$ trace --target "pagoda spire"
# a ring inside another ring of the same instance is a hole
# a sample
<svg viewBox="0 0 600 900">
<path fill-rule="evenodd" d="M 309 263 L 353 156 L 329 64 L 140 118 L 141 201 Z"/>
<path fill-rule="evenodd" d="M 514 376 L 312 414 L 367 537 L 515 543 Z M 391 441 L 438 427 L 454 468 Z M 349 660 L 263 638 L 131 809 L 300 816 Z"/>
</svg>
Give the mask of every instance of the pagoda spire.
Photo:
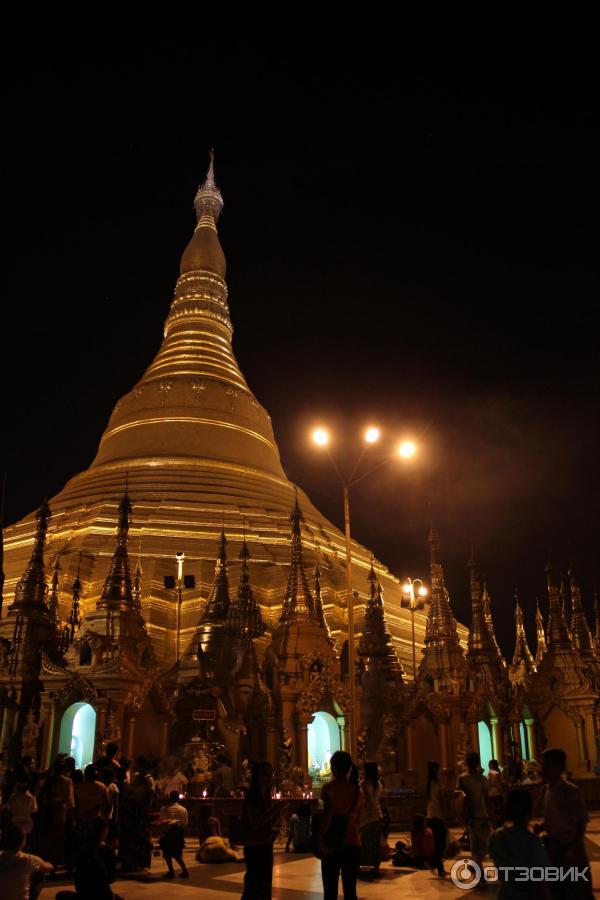
<svg viewBox="0 0 600 900">
<path fill-rule="evenodd" d="M 439 554 L 440 541 L 437 532 L 432 524 L 429 532 L 428 541 L 430 548 L 431 603 L 428 612 L 425 639 L 425 646 L 419 669 L 418 678 L 428 677 L 433 680 L 434 688 L 441 687 L 453 693 L 459 693 L 464 686 L 465 668 L 464 653 L 459 641 L 456 622 L 450 604 L 449 595 L 444 582 L 444 573 Z"/>
<path fill-rule="evenodd" d="M 217 555 L 212 586 L 201 620 L 203 623 L 227 621 L 231 603 L 228 572 L 227 549 L 227 542 L 223 526 L 220 535 L 217 548 Z"/>
<path fill-rule="evenodd" d="M 594 594 L 594 612 L 595 616 L 594 621 L 594 638 L 596 653 L 600 655 L 600 607 L 598 597 L 598 593 L 597 590 Z"/>
<path fill-rule="evenodd" d="M 248 561 L 251 558 L 244 533 L 242 546 L 239 556 L 242 565 L 236 601 L 230 605 L 228 613 L 229 629 L 235 637 L 247 640 L 251 643 L 252 638 L 263 636 L 265 627 L 260 608 L 254 597 L 251 585 Z"/>
<path fill-rule="evenodd" d="M 527 642 L 522 610 L 520 605 L 517 591 L 515 589 L 515 649 L 509 675 L 511 683 L 524 683 L 535 670 L 535 663 Z"/>
<path fill-rule="evenodd" d="M 58 594 L 60 571 L 61 568 L 59 560 L 59 555 L 57 553 L 53 567 L 53 572 L 51 580 L 50 593 L 48 601 L 48 609 L 51 619 L 58 625 L 60 621 L 59 610 L 59 601 Z"/>
<path fill-rule="evenodd" d="M 396 653 L 391 636 L 388 630 L 385 616 L 383 590 L 374 570 L 373 557 L 371 557 L 371 565 L 367 578 L 370 596 L 365 609 L 365 616 L 363 632 L 359 642 L 358 653 L 367 660 L 367 668 L 378 667 L 384 671 L 387 676 L 401 680 L 405 673 Z"/>
<path fill-rule="evenodd" d="M 560 595 L 560 586 L 557 574 L 553 563 L 550 559 L 546 566 L 546 571 L 548 587 L 549 605 L 548 644 L 548 649 L 553 650 L 561 648 L 571 649 L 572 645 L 566 622 L 565 623 L 563 612 L 563 606 Z"/>
<path fill-rule="evenodd" d="M 45 607 L 48 590 L 45 574 L 44 549 L 49 520 L 51 516 L 50 509 L 45 499 L 36 514 L 37 525 L 32 552 L 29 562 L 24 574 L 17 584 L 12 607 L 17 608 L 32 606 Z"/>
<path fill-rule="evenodd" d="M 138 383 L 115 407 L 93 466 L 148 457 L 170 460 L 181 457 L 183 448 L 187 457 L 219 459 L 223 462 L 261 470 L 285 479 L 269 416 L 250 391 L 233 352 L 232 341 L 233 329 L 229 313 L 225 258 L 216 227 L 224 203 L 215 178 L 214 156 L 211 152 L 207 174 L 196 194 L 195 205 L 197 221 L 193 235 L 182 256 L 174 297 L 164 327 L 164 339 L 156 356 Z"/>
<path fill-rule="evenodd" d="M 320 624 L 315 611 L 315 606 L 304 567 L 301 531 L 301 524 L 303 517 L 299 505 L 296 490 L 294 505 L 290 518 L 292 535 L 291 556 L 291 564 L 287 587 L 280 620 L 280 624 L 289 624 L 299 622 L 311 622 Z"/>
<path fill-rule="evenodd" d="M 593 640 L 582 603 L 580 585 L 573 564 L 570 565 L 569 572 L 572 607 L 571 632 L 573 642 L 576 648 L 585 659 L 596 661 Z"/>
<path fill-rule="evenodd" d="M 102 594 L 97 604 L 98 609 L 109 608 L 114 609 L 118 608 L 131 609 L 134 605 L 132 582 L 128 552 L 128 537 L 132 507 L 126 486 L 125 492 L 119 505 L 116 546 L 105 582 Z"/>
</svg>

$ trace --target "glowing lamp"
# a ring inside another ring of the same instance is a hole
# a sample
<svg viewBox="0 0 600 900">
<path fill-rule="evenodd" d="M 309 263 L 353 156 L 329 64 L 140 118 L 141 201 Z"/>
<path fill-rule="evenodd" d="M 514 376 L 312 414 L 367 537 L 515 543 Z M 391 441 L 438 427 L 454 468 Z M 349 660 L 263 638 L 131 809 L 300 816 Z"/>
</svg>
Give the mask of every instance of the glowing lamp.
<svg viewBox="0 0 600 900">
<path fill-rule="evenodd" d="M 427 588 L 426 587 L 422 585 L 418 590 L 418 592 L 419 596 L 423 597 L 427 596 L 428 592 Z"/>
<path fill-rule="evenodd" d="M 372 426 L 366 429 L 364 437 L 365 441 L 369 444 L 373 444 L 377 442 L 380 437 L 380 429 L 374 426 Z"/>
<path fill-rule="evenodd" d="M 403 586 L 403 592 L 407 594 L 411 594 L 412 586 L 410 583 L 405 583 Z"/>
<path fill-rule="evenodd" d="M 415 444 L 411 441 L 408 440 L 401 443 L 398 449 L 399 455 L 404 458 L 411 458 L 415 454 L 417 449 Z"/>
<path fill-rule="evenodd" d="M 313 440 L 316 445 L 323 447 L 328 445 L 330 439 L 329 434 L 326 429 L 322 428 L 317 428 L 313 431 L 312 436 Z"/>
</svg>

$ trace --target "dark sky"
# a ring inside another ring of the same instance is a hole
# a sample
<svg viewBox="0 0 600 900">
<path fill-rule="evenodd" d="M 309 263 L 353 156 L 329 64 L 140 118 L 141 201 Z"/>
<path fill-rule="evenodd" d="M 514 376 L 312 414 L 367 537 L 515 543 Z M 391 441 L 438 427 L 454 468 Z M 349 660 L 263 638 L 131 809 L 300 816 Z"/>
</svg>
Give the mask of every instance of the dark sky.
<svg viewBox="0 0 600 900">
<path fill-rule="evenodd" d="M 600 576 L 597 559 L 598 493 L 598 222 L 600 206 L 596 88 L 585 72 L 553 66 L 499 67 L 492 74 L 401 68 L 384 56 L 323 63 L 225 46 L 218 61 L 181 46 L 112 40 L 109 54 L 94 48 L 58 54 L 37 45 L 15 54 L 4 117 L 11 135 L 3 196 L 8 232 L 2 349 L 8 523 L 27 513 L 90 463 L 115 401 L 133 386 L 158 349 L 182 251 L 194 227 L 192 200 L 214 144 L 218 179 L 226 202 L 220 228 L 228 269 L 235 352 L 250 386 L 272 417 L 286 472 L 334 522 L 341 524 L 340 489 L 305 437 L 313 423 L 330 422 L 349 460 L 363 424 L 376 421 L 392 439 L 410 433 L 420 440 L 423 454 L 412 467 L 391 464 L 356 488 L 353 498 L 353 532 L 399 575 L 426 575 L 426 535 L 431 508 L 441 535 L 448 582 L 457 615 L 469 623 L 466 559 L 473 540 L 488 578 L 503 647 L 512 654 L 512 594 L 518 586 L 530 624 L 536 593 L 544 598 L 544 565 L 549 547 L 563 569 L 573 559 L 581 575 L 587 609 Z"/>
</svg>

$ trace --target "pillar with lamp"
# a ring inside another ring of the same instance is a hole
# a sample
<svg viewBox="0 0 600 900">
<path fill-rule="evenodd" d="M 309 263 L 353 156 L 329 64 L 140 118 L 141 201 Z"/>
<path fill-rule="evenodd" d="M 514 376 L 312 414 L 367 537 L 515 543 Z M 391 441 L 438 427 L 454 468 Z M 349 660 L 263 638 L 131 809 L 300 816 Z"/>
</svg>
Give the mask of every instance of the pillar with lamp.
<svg viewBox="0 0 600 900">
<path fill-rule="evenodd" d="M 392 453 L 386 454 L 365 471 L 363 464 L 370 450 L 379 443 L 382 436 L 380 428 L 375 425 L 369 425 L 364 431 L 360 448 L 354 463 L 346 473 L 333 453 L 331 447 L 333 442 L 330 431 L 321 425 L 312 431 L 312 439 L 315 445 L 325 451 L 342 487 L 344 518 L 345 548 L 346 554 L 348 657 L 348 674 L 350 702 L 350 753 L 354 757 L 356 753 L 357 723 L 356 692 L 356 652 L 354 610 L 354 599 L 352 579 L 352 562 L 350 512 L 350 489 L 395 458 L 411 460 L 417 452 L 417 445 L 413 440 L 403 439 Z"/>
<path fill-rule="evenodd" d="M 415 616 L 415 611 L 424 607 L 429 592 L 422 579 L 418 578 L 414 579 L 407 577 L 403 585 L 403 594 L 411 614 L 412 650 L 412 669 L 413 681 L 416 682 L 416 675 L 417 671 L 416 664 Z"/>
</svg>

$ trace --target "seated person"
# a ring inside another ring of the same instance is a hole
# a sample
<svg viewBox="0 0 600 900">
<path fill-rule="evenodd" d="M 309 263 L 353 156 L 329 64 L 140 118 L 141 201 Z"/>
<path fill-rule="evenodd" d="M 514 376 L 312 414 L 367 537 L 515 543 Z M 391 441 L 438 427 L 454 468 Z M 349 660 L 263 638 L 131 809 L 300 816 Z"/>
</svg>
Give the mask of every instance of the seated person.
<svg viewBox="0 0 600 900">
<path fill-rule="evenodd" d="M 286 847 L 286 852 L 290 852 L 290 845 L 293 845 L 294 852 L 304 853 L 310 852 L 311 830 L 311 814 L 310 805 L 305 802 L 300 805 L 295 813 L 290 816 L 288 827 L 288 831 Z"/>
<path fill-rule="evenodd" d="M 426 826 L 425 816 L 419 814 L 414 817 L 411 834 L 412 846 L 408 846 L 403 840 L 396 843 L 396 853 L 393 858 L 392 862 L 394 866 L 408 866 L 421 869 L 429 865 L 434 852 L 434 839 L 432 829 Z"/>
<path fill-rule="evenodd" d="M 3 900 L 22 900 L 28 898 L 35 900 L 43 888 L 44 875 L 53 872 L 53 865 L 36 856 L 22 852 L 26 842 L 26 834 L 22 826 L 14 825 L 7 830 L 4 836 L 4 849 L 0 854 L 0 883 L 2 887 L 1 894 Z"/>
<path fill-rule="evenodd" d="M 196 860 L 205 864 L 239 861 L 237 854 L 233 851 L 222 835 L 219 819 L 213 816 L 211 807 L 204 807 L 199 825 L 199 848 L 196 854 Z"/>
</svg>

